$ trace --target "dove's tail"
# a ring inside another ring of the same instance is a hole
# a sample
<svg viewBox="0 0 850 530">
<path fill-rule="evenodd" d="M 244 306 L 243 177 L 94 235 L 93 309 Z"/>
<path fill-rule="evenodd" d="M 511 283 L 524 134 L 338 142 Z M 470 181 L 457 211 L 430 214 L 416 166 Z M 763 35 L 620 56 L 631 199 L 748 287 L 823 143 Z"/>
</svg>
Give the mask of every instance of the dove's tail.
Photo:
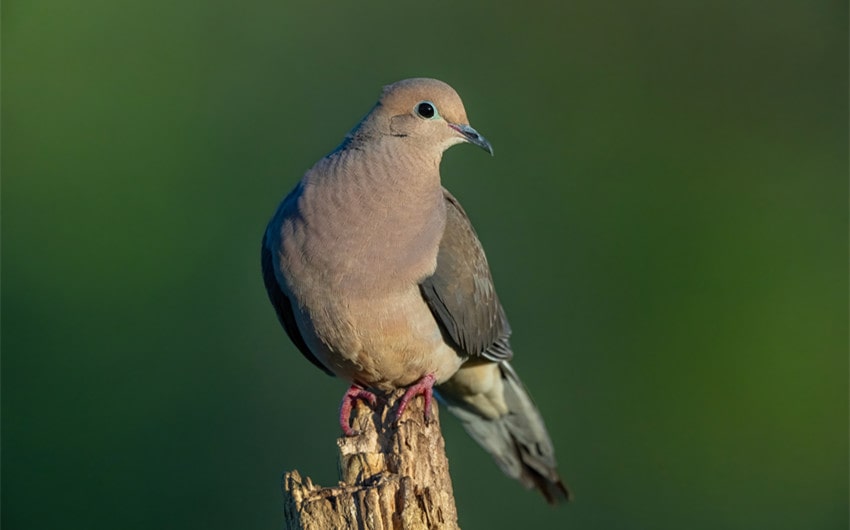
<svg viewBox="0 0 850 530">
<path fill-rule="evenodd" d="M 460 419 L 466 431 L 485 449 L 492 455 L 501 469 L 509 476 L 518 480 L 528 488 L 537 488 L 550 504 L 569 500 L 571 495 L 558 474 L 553 446 L 540 413 L 516 373 L 507 361 L 477 363 L 473 361 L 464 365 L 453 378 L 437 388 L 438 396 L 451 412 Z"/>
</svg>

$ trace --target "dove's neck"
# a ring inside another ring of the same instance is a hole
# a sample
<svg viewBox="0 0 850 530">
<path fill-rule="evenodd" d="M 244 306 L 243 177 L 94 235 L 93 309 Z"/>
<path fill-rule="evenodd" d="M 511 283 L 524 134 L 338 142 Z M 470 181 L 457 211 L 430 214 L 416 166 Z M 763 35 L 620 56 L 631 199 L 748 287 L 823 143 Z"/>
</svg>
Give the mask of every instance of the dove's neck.
<svg viewBox="0 0 850 530">
<path fill-rule="evenodd" d="M 380 286 L 413 285 L 434 272 L 439 244 L 445 225 L 445 204 L 439 173 L 440 156 L 399 148 L 399 143 L 390 139 L 361 148 L 354 143 L 324 159 L 305 177 L 303 193 L 299 204 L 307 219 L 316 220 L 305 228 L 312 233 L 305 243 L 321 245 L 322 270 L 333 271 L 331 280 L 342 288 L 357 290 L 373 290 Z"/>
</svg>

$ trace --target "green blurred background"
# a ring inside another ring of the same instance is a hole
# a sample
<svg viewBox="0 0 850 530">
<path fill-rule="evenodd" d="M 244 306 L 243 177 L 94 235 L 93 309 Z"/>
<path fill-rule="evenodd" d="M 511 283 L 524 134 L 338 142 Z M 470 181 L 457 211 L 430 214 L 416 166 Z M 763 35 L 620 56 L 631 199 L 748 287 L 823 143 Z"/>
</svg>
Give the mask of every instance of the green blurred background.
<svg viewBox="0 0 850 530">
<path fill-rule="evenodd" d="M 383 85 L 408 76 L 433 76 L 451 83 L 463 97 L 473 125 L 494 142 L 495 159 L 469 147 L 455 147 L 443 159 L 443 181 L 463 202 L 482 238 L 514 330 L 515 363 L 547 419 L 564 475 L 577 495 L 574 504 L 555 509 L 506 478 L 447 415 L 444 426 L 462 528 L 691 529 L 843 529 L 848 527 L 848 186 L 847 2 L 737 1 L 406 2 L 6 0 L 2 10 L 2 528 L 281 528 L 280 475 L 294 467 L 325 485 L 335 483 L 336 411 L 345 384 L 316 371 L 287 340 L 266 298 L 259 272 L 260 234 L 279 200 L 314 161 L 330 150 L 371 106 Z"/>
</svg>

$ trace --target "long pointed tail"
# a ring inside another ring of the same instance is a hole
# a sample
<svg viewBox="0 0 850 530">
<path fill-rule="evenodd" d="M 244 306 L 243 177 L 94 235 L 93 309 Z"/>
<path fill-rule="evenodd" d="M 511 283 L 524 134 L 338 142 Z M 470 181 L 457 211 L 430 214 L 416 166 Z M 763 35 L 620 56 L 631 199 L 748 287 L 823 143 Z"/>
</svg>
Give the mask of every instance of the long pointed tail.
<svg viewBox="0 0 850 530">
<path fill-rule="evenodd" d="M 506 360 L 496 363 L 466 363 L 450 381 L 438 387 L 438 396 L 451 412 L 460 419 L 466 431 L 486 450 L 492 455 L 503 472 L 519 481 L 528 488 L 537 488 L 550 504 L 569 500 L 571 495 L 559 476 L 552 443 L 540 413 L 516 373 Z"/>
</svg>

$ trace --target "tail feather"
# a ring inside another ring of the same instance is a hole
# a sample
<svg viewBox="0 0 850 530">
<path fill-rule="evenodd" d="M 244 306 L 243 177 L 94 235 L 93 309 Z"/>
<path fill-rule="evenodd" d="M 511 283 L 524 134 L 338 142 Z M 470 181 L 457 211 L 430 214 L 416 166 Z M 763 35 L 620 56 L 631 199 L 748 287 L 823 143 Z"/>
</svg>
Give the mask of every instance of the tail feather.
<svg viewBox="0 0 850 530">
<path fill-rule="evenodd" d="M 571 495 L 558 474 L 553 445 L 539 411 L 508 361 L 502 361 L 493 366 L 499 370 L 500 396 L 489 397 L 503 401 L 501 408 L 508 412 L 495 417 L 475 406 L 475 401 L 462 393 L 462 389 L 450 383 L 438 389 L 439 396 L 450 412 L 459 418 L 466 431 L 486 450 L 490 453 L 505 474 L 520 481 L 526 488 L 537 488 L 550 504 L 570 500 Z"/>
</svg>

